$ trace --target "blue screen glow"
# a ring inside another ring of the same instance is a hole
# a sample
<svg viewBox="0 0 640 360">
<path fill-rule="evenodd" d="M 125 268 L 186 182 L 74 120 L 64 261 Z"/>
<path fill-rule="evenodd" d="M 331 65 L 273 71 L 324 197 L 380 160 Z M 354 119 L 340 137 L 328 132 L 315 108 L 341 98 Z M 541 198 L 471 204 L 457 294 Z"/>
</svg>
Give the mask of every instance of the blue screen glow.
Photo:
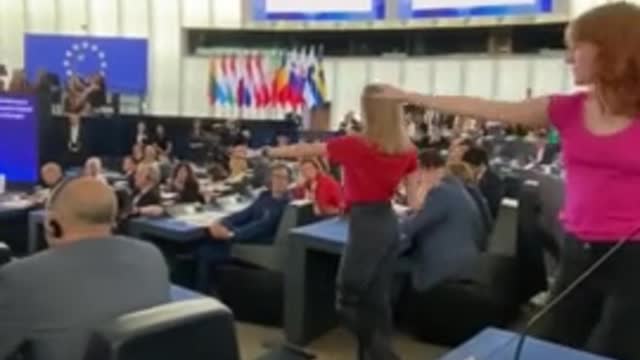
<svg viewBox="0 0 640 360">
<path fill-rule="evenodd" d="M 32 184 L 37 182 L 39 165 L 38 156 L 39 139 L 38 132 L 38 117 L 35 98 L 30 96 L 7 94 L 0 94 L 0 173 L 4 174 L 9 183 Z"/>
<path fill-rule="evenodd" d="M 398 0 L 398 15 L 401 19 L 424 18 L 441 18 L 483 16 L 500 16 L 523 15 L 530 15 L 542 13 L 550 13 L 553 9 L 553 0 L 533 0 L 529 3 L 513 4 L 506 2 L 502 4 L 498 1 L 491 1 L 489 6 L 486 1 L 469 1 L 474 5 L 462 7 L 447 7 L 447 1 L 442 1 L 442 7 L 434 8 L 422 8 L 415 6 L 414 0 Z"/>
<path fill-rule="evenodd" d="M 323 9 L 311 12 L 309 11 L 301 11 L 296 8 L 296 1 L 291 1 L 292 6 L 289 10 L 276 12 L 268 9 L 268 0 L 253 0 L 253 16 L 254 20 L 263 21 L 279 21 L 283 20 L 300 21 L 355 21 L 378 20 L 385 18 L 385 0 L 369 0 L 371 4 L 370 8 L 366 11 L 357 10 L 351 11 L 343 11 L 332 9 Z"/>
</svg>

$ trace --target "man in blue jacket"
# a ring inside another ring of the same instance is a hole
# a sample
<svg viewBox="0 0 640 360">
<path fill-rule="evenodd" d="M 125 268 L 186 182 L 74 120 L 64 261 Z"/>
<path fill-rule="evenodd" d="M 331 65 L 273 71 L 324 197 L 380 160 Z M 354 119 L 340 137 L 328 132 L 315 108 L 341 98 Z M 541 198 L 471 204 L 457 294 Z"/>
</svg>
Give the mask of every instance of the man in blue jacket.
<svg viewBox="0 0 640 360">
<path fill-rule="evenodd" d="M 245 209 L 231 215 L 211 225 L 208 230 L 211 237 L 198 249 L 198 285 L 201 290 L 208 290 L 208 271 L 211 264 L 217 262 L 221 262 L 227 259 L 230 243 L 262 243 L 266 245 L 273 241 L 283 214 L 290 200 L 289 195 L 289 186 L 291 182 L 291 171 L 285 164 L 277 164 L 271 167 L 270 173 L 269 190 L 262 192 L 254 202 Z"/>
<path fill-rule="evenodd" d="M 479 254 L 481 245 L 485 242 L 486 235 L 480 214 L 472 198 L 461 181 L 447 174 L 443 160 L 435 150 L 427 150 L 419 154 L 421 178 L 421 183 L 428 188 L 424 190 L 426 195 L 421 209 L 401 223 L 401 231 L 406 247 L 410 247 L 409 255 L 411 259 L 411 284 L 414 291 L 420 292 L 425 291 L 444 280 L 453 278 L 462 279 L 473 274 L 466 273 L 465 265 Z"/>
</svg>

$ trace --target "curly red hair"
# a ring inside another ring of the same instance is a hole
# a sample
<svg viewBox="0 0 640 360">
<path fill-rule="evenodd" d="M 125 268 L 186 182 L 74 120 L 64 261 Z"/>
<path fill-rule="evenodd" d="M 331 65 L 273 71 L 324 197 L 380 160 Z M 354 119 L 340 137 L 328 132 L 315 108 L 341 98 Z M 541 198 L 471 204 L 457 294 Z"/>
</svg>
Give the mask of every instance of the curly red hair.
<svg viewBox="0 0 640 360">
<path fill-rule="evenodd" d="M 617 2 L 596 7 L 586 12 L 570 23 L 570 35 L 573 41 L 591 43 L 597 47 L 596 70 L 594 82 L 595 90 L 607 110 L 616 115 L 635 116 L 640 114 L 640 6 L 625 2 Z"/>
</svg>

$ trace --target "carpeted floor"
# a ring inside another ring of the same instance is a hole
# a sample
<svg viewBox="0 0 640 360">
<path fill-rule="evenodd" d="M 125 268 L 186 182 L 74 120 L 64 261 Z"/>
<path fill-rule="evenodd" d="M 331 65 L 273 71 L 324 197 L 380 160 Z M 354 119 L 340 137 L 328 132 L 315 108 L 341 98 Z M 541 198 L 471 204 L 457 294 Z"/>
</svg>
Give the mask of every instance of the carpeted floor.
<svg viewBox="0 0 640 360">
<path fill-rule="evenodd" d="M 262 346 L 266 342 L 280 341 L 283 337 L 282 329 L 264 327 L 245 323 L 238 323 L 237 330 L 239 344 L 243 360 L 252 360 L 269 351 Z M 354 351 L 355 347 L 355 343 L 350 335 L 346 330 L 340 329 L 336 329 L 313 342 L 307 349 L 316 355 L 318 360 L 351 360 L 355 358 Z M 396 350 L 403 360 L 428 360 L 437 359 L 447 351 L 447 349 L 418 342 L 402 334 L 398 334 L 395 339 L 395 344 Z"/>
</svg>

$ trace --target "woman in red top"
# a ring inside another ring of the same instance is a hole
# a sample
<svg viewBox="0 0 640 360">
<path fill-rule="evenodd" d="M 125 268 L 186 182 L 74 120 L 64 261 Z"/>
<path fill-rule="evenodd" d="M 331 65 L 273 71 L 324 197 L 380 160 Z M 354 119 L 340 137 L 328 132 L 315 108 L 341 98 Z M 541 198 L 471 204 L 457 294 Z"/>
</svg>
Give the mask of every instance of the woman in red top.
<svg viewBox="0 0 640 360">
<path fill-rule="evenodd" d="M 397 359 L 390 342 L 393 329 L 390 292 L 394 266 L 397 255 L 399 240 L 398 220 L 392 208 L 391 201 L 395 191 L 402 180 L 406 181 L 410 201 L 415 204 L 417 183 L 414 173 L 417 167 L 417 153 L 405 130 L 400 104 L 395 100 L 382 100 L 377 97 L 379 89 L 373 85 L 365 89 L 361 102 L 365 125 L 362 135 L 350 135 L 334 138 L 325 143 L 305 144 L 269 149 L 266 154 L 273 157 L 293 157 L 327 156 L 331 162 L 343 166 L 345 199 L 349 215 L 349 238 L 342 254 L 337 280 L 337 310 L 345 324 L 358 338 L 358 359 Z"/>
<path fill-rule="evenodd" d="M 307 198 L 313 202 L 315 216 L 334 216 L 340 214 L 344 208 L 344 204 L 341 187 L 339 183 L 329 175 L 325 173 L 318 163 L 312 159 L 305 159 L 300 164 L 302 179 L 302 183 L 299 187 L 297 197 L 302 198 Z"/>
</svg>

